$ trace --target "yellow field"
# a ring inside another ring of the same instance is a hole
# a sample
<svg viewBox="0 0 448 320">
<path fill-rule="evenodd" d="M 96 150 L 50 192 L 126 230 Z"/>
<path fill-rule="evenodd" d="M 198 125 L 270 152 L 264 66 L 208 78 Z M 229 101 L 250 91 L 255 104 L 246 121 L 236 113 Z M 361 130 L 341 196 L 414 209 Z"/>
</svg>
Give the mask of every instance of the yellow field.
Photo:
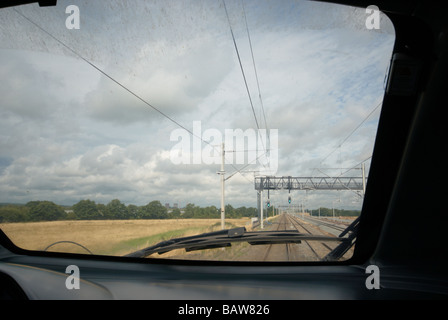
<svg viewBox="0 0 448 320">
<path fill-rule="evenodd" d="M 59 241 L 73 241 L 87 248 L 94 254 L 107 255 L 123 255 L 151 245 L 163 240 L 178 237 L 220 230 L 220 219 L 181 219 L 179 220 L 121 220 L 91 221 L 61 221 L 26 223 L 14 223 L 0 224 L 0 227 L 13 242 L 19 247 L 30 250 L 43 250 L 48 246 Z M 85 249 L 73 244 L 62 243 L 52 246 L 48 251 L 79 253 L 88 253 Z M 226 219 L 226 228 L 231 227 L 248 226 L 250 219 Z"/>
</svg>

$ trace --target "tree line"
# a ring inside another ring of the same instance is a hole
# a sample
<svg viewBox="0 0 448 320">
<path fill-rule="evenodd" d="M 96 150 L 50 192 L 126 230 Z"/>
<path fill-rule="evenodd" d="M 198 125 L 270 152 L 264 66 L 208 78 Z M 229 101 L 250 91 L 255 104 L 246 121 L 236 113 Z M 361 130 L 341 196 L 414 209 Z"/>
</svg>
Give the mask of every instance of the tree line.
<svg viewBox="0 0 448 320">
<path fill-rule="evenodd" d="M 106 204 L 97 203 L 89 199 L 82 200 L 70 207 L 65 207 L 54 203 L 50 201 L 31 201 L 24 205 L 0 205 L 0 223 L 5 222 L 30 222 L 45 221 L 68 220 L 118 220 L 141 219 L 220 219 L 220 208 L 213 206 L 201 207 L 191 203 L 187 204 L 183 209 L 175 208 L 169 209 L 162 205 L 160 201 L 154 200 L 143 206 L 137 206 L 132 204 L 126 205 L 119 200 L 115 199 Z M 235 208 L 228 203 L 225 208 L 227 218 L 257 217 L 258 213 L 257 208 L 249 207 L 244 207 Z M 347 210 L 334 208 L 334 216 L 359 216 L 360 210 Z M 320 207 L 320 216 L 333 216 L 333 209 Z M 314 209 L 309 211 L 312 216 L 319 216 L 319 209 Z M 273 207 L 267 208 L 267 216 L 273 216 Z"/>
<path fill-rule="evenodd" d="M 187 204 L 184 209 L 175 208 L 169 209 L 162 205 L 160 201 L 154 200 L 143 206 L 137 206 L 132 204 L 126 205 L 116 198 L 107 204 L 102 204 L 88 199 L 82 200 L 70 207 L 65 207 L 50 201 L 31 201 L 24 205 L 4 205 L 0 206 L 0 223 L 5 222 L 30 222 L 45 221 L 68 220 L 118 220 L 141 219 L 185 219 L 220 218 L 220 209 L 214 206 L 201 207 L 191 203 Z M 257 216 L 257 208 L 245 207 L 233 208 L 229 203 L 226 207 L 226 218 L 232 218 L 253 217 Z"/>
</svg>

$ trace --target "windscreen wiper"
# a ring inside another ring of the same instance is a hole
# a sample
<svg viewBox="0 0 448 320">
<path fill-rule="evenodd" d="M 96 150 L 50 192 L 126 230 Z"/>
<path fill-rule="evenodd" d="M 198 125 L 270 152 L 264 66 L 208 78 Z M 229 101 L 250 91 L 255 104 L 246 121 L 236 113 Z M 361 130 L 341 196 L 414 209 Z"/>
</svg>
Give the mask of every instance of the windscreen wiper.
<svg viewBox="0 0 448 320">
<path fill-rule="evenodd" d="M 247 232 L 244 226 L 239 228 L 229 229 L 192 236 L 184 237 L 163 241 L 157 244 L 124 256 L 131 257 L 145 258 L 155 253 L 162 254 L 177 249 L 185 249 L 188 253 L 189 251 L 228 247 L 235 242 L 247 242 L 252 245 L 273 244 L 300 243 L 302 241 L 334 241 L 345 242 L 348 238 L 338 237 L 333 237 L 305 234 L 301 233 L 296 230 L 278 231 L 263 231 Z"/>
<path fill-rule="evenodd" d="M 358 230 L 360 217 L 359 217 L 353 221 L 337 238 L 345 237 L 345 241 L 340 244 L 325 256 L 321 261 L 336 261 L 343 257 L 346 252 L 355 244 Z"/>
</svg>

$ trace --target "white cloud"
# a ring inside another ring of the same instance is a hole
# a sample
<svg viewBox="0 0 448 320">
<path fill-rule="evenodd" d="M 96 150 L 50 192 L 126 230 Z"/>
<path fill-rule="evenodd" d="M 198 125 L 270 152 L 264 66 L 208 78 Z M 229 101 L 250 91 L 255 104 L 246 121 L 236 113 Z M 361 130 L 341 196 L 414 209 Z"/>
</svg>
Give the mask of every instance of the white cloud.
<svg viewBox="0 0 448 320">
<path fill-rule="evenodd" d="M 14 39 L 12 31 L 5 27 L 0 39 L 15 50 L 0 50 L 0 58 L 8 63 L 0 66 L 0 76 L 2 80 L 0 110 L 0 202 L 23 202 L 34 199 L 46 199 L 61 203 L 73 203 L 85 198 L 103 202 L 118 198 L 126 203 L 144 204 L 154 199 L 184 205 L 188 202 L 204 205 L 219 205 L 220 188 L 218 175 L 219 165 L 174 165 L 170 159 L 170 150 L 177 143 L 170 140 L 171 131 L 180 128 L 83 61 L 62 49 L 44 34 L 15 21 L 12 26 L 25 34 Z M 355 164 L 371 155 L 378 111 L 338 150 L 322 164 L 322 159 L 336 148 L 382 99 L 383 81 L 393 43 L 390 27 L 380 32 L 368 31 L 363 28 L 363 10 L 327 10 L 324 4 L 299 3 L 287 10 L 270 2 L 247 2 L 246 10 L 268 128 L 279 130 L 279 175 L 305 175 L 318 166 L 347 166 Z M 57 27 L 59 20 L 63 21 L 64 15 L 55 15 L 56 19 L 49 23 L 49 11 L 35 11 L 28 6 L 21 9 L 121 84 L 188 129 L 192 129 L 193 121 L 202 121 L 202 131 L 255 128 L 255 122 L 223 8 L 215 3 L 195 1 L 191 4 L 175 2 L 156 2 L 122 10 L 130 15 L 126 18 L 116 15 L 116 4 L 112 2 L 101 10 L 100 2 L 79 3 L 83 20 L 78 34 Z M 261 128 L 264 124 L 247 36 L 239 2 L 229 2 L 228 7 L 255 112 Z M 226 200 L 235 205 L 256 206 L 256 195 L 253 185 L 253 172 L 234 175 L 226 184 Z M 2 16 L 9 22 L 21 18 L 9 11 Z M 225 169 L 229 175 L 242 165 L 227 165 Z M 317 195 L 309 195 L 315 205 L 325 197 Z M 248 171 L 259 169 L 260 163 L 246 167 Z"/>
</svg>

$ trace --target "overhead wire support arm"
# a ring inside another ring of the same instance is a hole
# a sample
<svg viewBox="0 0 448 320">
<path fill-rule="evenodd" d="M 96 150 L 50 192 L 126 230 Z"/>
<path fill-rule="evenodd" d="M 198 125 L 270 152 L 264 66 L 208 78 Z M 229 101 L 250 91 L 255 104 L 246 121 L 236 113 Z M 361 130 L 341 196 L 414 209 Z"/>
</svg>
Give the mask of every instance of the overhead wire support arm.
<svg viewBox="0 0 448 320">
<path fill-rule="evenodd" d="M 268 176 L 264 177 L 255 177 L 255 190 L 329 190 L 348 190 L 346 189 L 363 191 L 364 189 L 365 182 L 362 182 L 367 178 L 359 177 L 293 177 L 289 176 L 281 177 L 271 177 Z"/>
</svg>

